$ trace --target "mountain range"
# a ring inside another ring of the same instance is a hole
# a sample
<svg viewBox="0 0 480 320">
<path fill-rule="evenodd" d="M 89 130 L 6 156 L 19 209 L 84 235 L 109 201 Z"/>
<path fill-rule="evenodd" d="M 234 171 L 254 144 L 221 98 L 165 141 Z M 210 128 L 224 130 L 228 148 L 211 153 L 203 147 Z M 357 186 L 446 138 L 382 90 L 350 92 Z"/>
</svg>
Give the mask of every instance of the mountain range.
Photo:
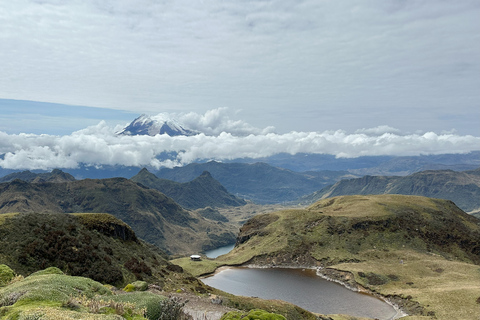
<svg viewBox="0 0 480 320">
<path fill-rule="evenodd" d="M 423 155 L 406 157 L 384 156 L 365 156 L 354 158 L 337 158 L 333 155 L 319 154 L 309 154 L 301 153 L 293 155 L 283 153 L 257 159 L 247 158 L 227 160 L 221 162 L 226 164 L 249 165 L 260 163 L 265 164 L 264 169 L 271 172 L 270 167 L 289 170 L 302 175 L 319 175 L 330 176 L 334 175 L 341 176 L 360 177 L 366 175 L 405 176 L 416 172 L 428 170 L 449 170 L 460 171 L 473 170 L 480 167 L 480 150 L 464 154 Z M 143 167 L 112 165 L 93 166 L 81 162 L 77 168 L 60 168 L 63 172 L 71 174 L 78 180 L 87 178 L 96 179 L 119 177 L 130 178 L 137 174 Z M 183 179 L 178 182 L 187 182 L 200 175 L 203 171 L 207 170 L 231 192 L 229 188 L 213 171 L 206 169 L 196 171 L 195 175 L 190 174 L 188 179 Z M 0 168 L 0 179 L 12 173 L 18 172 L 18 170 Z M 174 159 L 177 154 L 166 153 L 159 155 L 160 160 Z M 161 168 L 160 178 L 164 178 L 163 172 L 170 169 L 179 170 L 176 166 L 175 168 Z M 48 173 L 48 170 L 30 170 L 35 173 Z M 317 189 L 336 182 L 331 179 Z M 199 160 L 195 163 L 202 166 L 209 161 Z M 158 169 L 151 167 L 147 169 L 157 174 Z"/>
<path fill-rule="evenodd" d="M 12 173 L 0 178 L 0 182 L 7 182 L 12 181 L 16 179 L 23 180 L 23 181 L 36 183 L 41 182 L 60 182 L 75 181 L 76 179 L 70 174 L 58 169 L 55 169 L 50 172 L 40 173 L 35 173 L 28 170 L 19 172 Z"/>
<path fill-rule="evenodd" d="M 303 197 L 299 202 L 305 204 L 310 204 L 322 199 L 343 195 L 391 194 L 417 195 L 435 198 L 447 199 L 452 201 L 463 210 L 467 212 L 476 212 L 480 211 L 480 168 L 475 170 L 458 172 L 450 170 L 429 170 L 415 173 L 404 177 L 394 176 L 366 176 L 359 178 L 342 180 L 331 186 L 326 187 L 310 195 Z"/>
<path fill-rule="evenodd" d="M 277 167 L 288 169 L 296 172 L 319 171 L 348 171 L 350 174 L 359 176 L 368 175 L 393 175 L 404 176 L 416 172 L 428 170 L 448 170 L 461 171 L 472 170 L 480 167 L 480 151 L 473 151 L 465 154 L 449 154 L 429 155 L 407 156 L 362 156 L 354 158 L 339 158 L 333 155 L 323 154 L 300 153 L 294 154 L 281 153 L 268 157 L 252 159 L 251 158 L 237 159 L 224 162 L 232 162 L 249 163 L 262 162 Z"/>
<path fill-rule="evenodd" d="M 345 171 L 297 172 L 281 168 L 274 167 L 265 163 L 223 163 L 215 161 L 211 161 L 206 163 L 194 163 L 181 167 L 177 167 L 170 169 L 164 168 L 155 173 L 157 177 L 184 183 L 192 180 L 200 175 L 205 171 L 208 171 L 214 179 L 218 180 L 229 192 L 239 197 L 259 203 L 278 203 L 295 200 L 302 196 L 313 192 L 342 179 L 342 178 L 357 177 Z"/>
<path fill-rule="evenodd" d="M 214 207 L 241 206 L 246 204 L 245 200 L 236 197 L 228 192 L 218 181 L 214 179 L 208 171 L 204 171 L 201 175 L 188 182 L 181 183 L 170 180 L 159 178 L 144 168 L 136 175 L 129 180 L 140 183 L 150 188 L 158 190 L 174 200 L 183 207 L 189 209 L 198 209 L 208 207 Z"/>
</svg>

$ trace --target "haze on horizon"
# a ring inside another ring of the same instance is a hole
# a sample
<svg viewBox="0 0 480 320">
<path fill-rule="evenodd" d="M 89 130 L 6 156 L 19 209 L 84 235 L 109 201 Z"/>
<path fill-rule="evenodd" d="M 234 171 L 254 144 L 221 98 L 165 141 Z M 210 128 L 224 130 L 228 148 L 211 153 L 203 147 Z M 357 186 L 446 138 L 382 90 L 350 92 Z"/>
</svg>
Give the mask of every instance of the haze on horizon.
<svg viewBox="0 0 480 320">
<path fill-rule="evenodd" d="M 364 155 L 400 155 L 462 153 L 480 149 L 480 20 L 480 2 L 472 0 L 459 2 L 443 1 L 432 2 L 386 0 L 337 2 L 311 0 L 231 1 L 211 0 L 197 1 L 97 1 L 22 0 L 0 2 L 0 31 L 2 71 L 0 84 L 0 168 L 53 168 L 60 164 L 72 166 L 88 160 L 93 165 L 109 164 L 170 165 L 157 163 L 156 156 L 163 151 L 182 152 L 175 164 L 186 164 L 197 158 L 222 160 L 232 157 L 260 157 L 282 152 L 308 152 L 333 154 L 340 157 L 354 157 Z M 124 125 L 143 113 L 152 115 L 167 113 L 209 130 L 217 135 L 206 135 L 188 138 L 158 137 L 119 137 L 114 135 L 116 128 Z"/>
</svg>

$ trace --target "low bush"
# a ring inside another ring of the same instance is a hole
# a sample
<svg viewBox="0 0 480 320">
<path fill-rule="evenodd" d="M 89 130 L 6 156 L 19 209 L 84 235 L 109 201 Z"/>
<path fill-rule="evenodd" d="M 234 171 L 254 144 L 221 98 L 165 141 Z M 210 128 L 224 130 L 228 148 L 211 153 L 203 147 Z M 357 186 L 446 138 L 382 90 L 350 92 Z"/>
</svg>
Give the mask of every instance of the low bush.
<svg viewBox="0 0 480 320">
<path fill-rule="evenodd" d="M 135 290 L 135 286 L 132 284 L 127 284 L 123 289 L 123 291 L 128 292 L 134 292 Z"/>
<path fill-rule="evenodd" d="M 175 297 L 170 297 L 172 298 L 162 300 L 160 303 L 148 305 L 146 311 L 145 315 L 147 319 L 152 320 L 186 320 L 191 318 L 183 312 L 183 308 L 187 302 L 182 302 L 179 298 Z"/>
<path fill-rule="evenodd" d="M 136 281 L 131 284 L 135 287 L 135 291 L 144 291 L 148 289 L 148 285 L 147 282 L 143 281 Z"/>
<path fill-rule="evenodd" d="M 40 270 L 31 274 L 30 276 L 46 275 L 49 274 L 59 274 L 63 275 L 64 274 L 59 268 L 55 267 L 49 267 L 43 270 Z"/>
<path fill-rule="evenodd" d="M 287 319 L 283 316 L 278 314 L 272 313 L 270 313 L 264 310 L 259 309 L 255 309 L 250 311 L 246 314 L 238 311 L 232 311 L 228 313 L 227 313 L 220 319 L 223 320 L 285 320 Z"/>
<path fill-rule="evenodd" d="M 15 277 L 15 273 L 14 272 L 9 266 L 2 264 L 0 266 L 0 286 L 3 286 L 7 284 Z"/>
</svg>

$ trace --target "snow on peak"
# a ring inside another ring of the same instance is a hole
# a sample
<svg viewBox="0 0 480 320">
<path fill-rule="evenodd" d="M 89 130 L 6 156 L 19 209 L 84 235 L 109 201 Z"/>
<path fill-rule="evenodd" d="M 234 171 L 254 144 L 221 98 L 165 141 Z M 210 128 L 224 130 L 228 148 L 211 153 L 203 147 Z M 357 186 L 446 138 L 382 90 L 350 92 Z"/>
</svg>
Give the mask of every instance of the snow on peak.
<svg viewBox="0 0 480 320">
<path fill-rule="evenodd" d="M 177 136 L 181 135 L 190 136 L 198 134 L 198 132 L 187 128 L 182 124 L 175 119 L 171 118 L 168 114 L 161 113 L 155 116 L 151 116 L 143 114 L 128 125 L 122 130 L 116 133 L 118 134 L 129 135 L 145 135 L 154 136 L 158 134 L 166 134 L 172 136 Z"/>
</svg>

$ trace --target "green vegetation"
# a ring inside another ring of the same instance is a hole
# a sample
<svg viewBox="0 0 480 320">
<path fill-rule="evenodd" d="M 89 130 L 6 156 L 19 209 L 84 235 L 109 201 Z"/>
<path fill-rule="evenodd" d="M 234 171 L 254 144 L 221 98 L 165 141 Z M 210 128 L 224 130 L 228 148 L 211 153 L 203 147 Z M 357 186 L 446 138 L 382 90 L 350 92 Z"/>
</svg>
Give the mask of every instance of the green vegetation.
<svg viewBox="0 0 480 320">
<path fill-rule="evenodd" d="M 135 281 L 135 282 L 128 284 L 123 289 L 123 291 L 128 292 L 140 291 L 144 291 L 148 289 L 148 283 L 144 281 Z"/>
<path fill-rule="evenodd" d="M 379 195 L 377 196 L 348 196 L 322 200 L 306 209 L 288 210 L 257 216 L 248 221 L 241 229 L 235 249 L 222 259 L 231 264 L 239 264 L 247 262 L 256 257 L 265 262 L 273 264 L 291 263 L 296 260 L 314 266 L 322 266 L 347 261 L 357 261 L 362 259 L 362 254 L 370 250 L 410 249 L 424 253 L 432 252 L 443 256 L 448 259 L 460 259 L 467 262 L 480 262 L 480 228 L 478 220 L 466 214 L 449 201 L 431 199 L 417 196 Z"/>
<path fill-rule="evenodd" d="M 133 283 L 135 290 L 145 290 L 147 284 L 153 284 L 157 288 L 169 291 L 184 288 L 193 292 L 197 290 L 205 291 L 204 285 L 190 275 L 184 272 L 182 268 L 167 261 L 165 254 L 157 248 L 139 240 L 126 224 L 109 214 L 89 214 L 71 215 L 62 213 L 48 214 L 23 213 L 8 216 L 0 226 L 0 255 L 2 262 L 11 267 L 14 273 L 25 276 L 38 273 L 65 274 L 90 278 L 99 282 L 117 286 L 122 288 L 129 283 Z M 6 268 L 1 268 L 1 273 L 7 280 L 12 278 L 12 272 L 8 273 Z"/>
<path fill-rule="evenodd" d="M 279 300 L 265 300 L 257 298 L 240 296 L 236 296 L 229 294 L 224 294 L 225 301 L 224 304 L 230 307 L 247 312 L 260 309 L 267 313 L 277 314 L 282 316 L 289 320 L 318 320 L 317 316 L 295 305 Z"/>
<path fill-rule="evenodd" d="M 241 312 L 233 311 L 226 314 L 220 319 L 222 320 L 285 320 L 287 319 L 283 316 L 278 314 L 270 313 L 267 312 L 263 310 L 254 309 L 249 312 L 247 313 L 249 314 L 244 314 Z"/>
<path fill-rule="evenodd" d="M 183 257 L 185 258 L 180 258 L 172 260 L 171 259 L 171 263 L 181 266 L 185 270 L 189 273 L 196 277 L 212 273 L 217 269 L 223 265 L 220 261 L 209 259 L 203 259 L 200 261 L 194 261 L 187 257 Z"/>
<path fill-rule="evenodd" d="M 144 313 L 154 306 L 158 305 L 167 298 L 148 292 L 136 292 L 129 294 L 115 295 L 106 287 L 99 283 L 90 279 L 82 277 L 74 277 L 58 273 L 59 269 L 50 268 L 39 272 L 35 273 L 23 279 L 11 283 L 4 287 L 0 288 L 0 317 L 7 320 L 28 319 L 113 319 L 144 319 Z"/>
<path fill-rule="evenodd" d="M 357 263 L 342 263 L 331 267 L 336 269 L 346 271 L 354 276 L 355 281 L 361 285 L 400 303 L 409 314 L 435 317 L 435 319 L 477 319 L 479 306 L 476 301 L 480 296 L 480 270 L 478 265 L 459 261 L 449 260 L 434 254 L 424 254 L 412 251 L 395 250 L 385 251 L 372 250 L 368 253 L 370 259 Z M 413 316 L 404 319 L 417 319 Z"/>
<path fill-rule="evenodd" d="M 11 281 L 15 276 L 15 273 L 9 266 L 2 264 L 0 266 L 0 287 L 5 285 Z"/>
<path fill-rule="evenodd" d="M 146 310 L 146 317 L 150 320 L 186 320 L 185 313 L 184 315 L 183 308 L 186 304 L 185 302 L 181 302 L 179 298 L 174 297 L 162 300 L 158 303 L 149 307 L 151 308 Z"/>
<path fill-rule="evenodd" d="M 123 249 L 119 239 L 99 233 L 96 226 L 90 229 L 90 225 L 85 225 L 83 221 L 85 217 L 79 218 L 69 215 L 61 214 L 18 214 L 6 220 L 0 227 L 1 241 L 0 254 L 5 257 L 5 261 L 21 274 L 25 275 L 50 266 L 55 266 L 71 275 L 88 277 L 97 281 L 113 284 L 121 284 L 127 279 L 141 278 L 148 275 L 144 273 L 136 274 L 125 266 L 126 261 L 137 253 L 146 254 L 149 250 L 141 244 L 133 241 L 124 241 L 124 244 L 134 250 L 130 254 Z M 125 228 L 124 223 L 108 215 L 111 227 L 116 223 L 118 229 Z M 150 264 L 166 262 L 160 255 L 150 258 Z M 95 215 L 99 217 L 103 215 Z"/>
</svg>

